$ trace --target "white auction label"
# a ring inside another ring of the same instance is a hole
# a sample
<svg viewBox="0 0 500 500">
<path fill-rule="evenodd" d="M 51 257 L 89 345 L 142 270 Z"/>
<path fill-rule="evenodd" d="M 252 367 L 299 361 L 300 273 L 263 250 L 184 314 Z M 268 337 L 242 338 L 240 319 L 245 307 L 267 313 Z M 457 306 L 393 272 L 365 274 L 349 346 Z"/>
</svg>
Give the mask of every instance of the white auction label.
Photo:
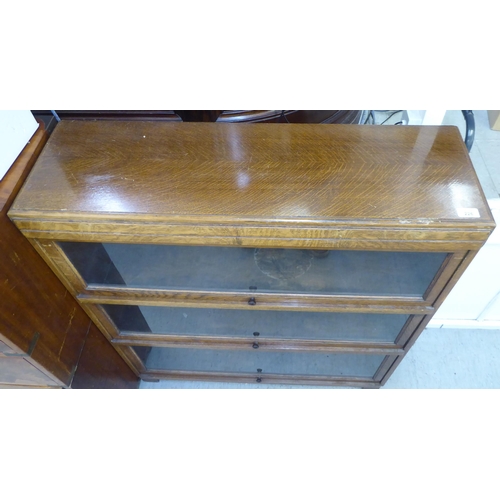
<svg viewBox="0 0 500 500">
<path fill-rule="evenodd" d="M 480 216 L 479 212 L 477 208 L 458 208 L 457 211 L 459 216 L 462 217 L 475 218 L 479 218 Z"/>
</svg>

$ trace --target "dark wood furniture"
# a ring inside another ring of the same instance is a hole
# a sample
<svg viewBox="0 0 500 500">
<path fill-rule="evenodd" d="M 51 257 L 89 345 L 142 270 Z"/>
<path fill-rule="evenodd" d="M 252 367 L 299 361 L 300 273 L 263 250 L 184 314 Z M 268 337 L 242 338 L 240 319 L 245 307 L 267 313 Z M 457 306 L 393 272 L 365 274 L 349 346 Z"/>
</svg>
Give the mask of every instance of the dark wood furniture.
<svg viewBox="0 0 500 500">
<path fill-rule="evenodd" d="M 234 123 L 291 123 L 358 124 L 361 117 L 361 111 L 357 110 L 230 110 L 223 111 L 207 110 L 191 110 L 183 111 L 161 110 L 56 110 L 57 114 L 61 119 L 100 120 L 134 120 L 204 122 Z M 50 111 L 34 111 L 35 115 L 51 119 L 52 115 Z"/>
<path fill-rule="evenodd" d="M 23 387 L 64 387 L 99 388 L 138 387 L 138 378 L 116 353 L 81 308 L 34 249 L 7 216 L 7 212 L 46 142 L 48 135 L 41 122 L 39 128 L 0 183 L 0 387 L 18 388 Z"/>
<path fill-rule="evenodd" d="M 146 381 L 160 378 L 378 387 L 385 383 L 493 229 L 494 222 L 462 140 L 456 127 L 407 127 L 289 124 L 240 126 L 236 124 L 136 122 L 62 121 L 57 127 L 10 212 L 10 217 L 53 269 L 130 367 Z"/>
</svg>

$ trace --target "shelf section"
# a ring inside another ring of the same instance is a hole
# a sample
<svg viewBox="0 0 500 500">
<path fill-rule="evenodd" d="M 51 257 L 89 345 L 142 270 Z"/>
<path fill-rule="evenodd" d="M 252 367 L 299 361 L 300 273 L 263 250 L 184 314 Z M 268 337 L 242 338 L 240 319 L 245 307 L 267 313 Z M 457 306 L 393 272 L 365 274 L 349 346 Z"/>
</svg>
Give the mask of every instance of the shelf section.
<svg viewBox="0 0 500 500">
<path fill-rule="evenodd" d="M 191 308 L 123 305 L 101 305 L 124 339 L 130 334 L 148 337 L 152 335 L 168 337 L 172 336 L 227 337 L 261 340 L 277 339 L 339 341 L 386 343 L 395 343 L 396 339 L 408 320 L 410 315 L 396 314 L 319 313 L 311 312 Z"/>
<path fill-rule="evenodd" d="M 320 295 L 383 296 L 422 298 L 445 260 L 447 253 L 422 252 L 333 251 L 323 253 L 309 250 L 260 249 L 233 247 L 211 247 L 127 244 L 110 244 L 71 242 L 60 242 L 60 247 L 89 286 L 110 286 L 167 290 L 200 290 L 222 292 L 278 293 Z"/>
<path fill-rule="evenodd" d="M 286 353 L 257 351 L 253 352 L 201 349 L 165 348 L 153 347 L 145 361 L 146 371 L 180 371 L 188 373 L 197 372 L 226 373 L 236 373 L 250 376 L 283 375 L 300 375 L 336 377 L 356 377 L 366 379 L 372 379 L 386 357 L 382 355 L 359 354 L 315 353 L 290 352 Z"/>
</svg>

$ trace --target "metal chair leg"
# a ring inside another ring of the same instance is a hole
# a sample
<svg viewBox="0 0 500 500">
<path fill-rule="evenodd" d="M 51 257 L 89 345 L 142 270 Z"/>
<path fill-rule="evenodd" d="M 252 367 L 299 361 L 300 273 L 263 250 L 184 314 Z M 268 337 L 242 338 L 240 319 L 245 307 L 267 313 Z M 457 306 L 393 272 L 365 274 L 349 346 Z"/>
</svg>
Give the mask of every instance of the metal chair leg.
<svg viewBox="0 0 500 500">
<path fill-rule="evenodd" d="M 462 110 L 463 115 L 466 123 L 466 132 L 464 140 L 468 151 L 470 152 L 474 141 L 475 131 L 475 122 L 474 115 L 472 110 Z"/>
</svg>

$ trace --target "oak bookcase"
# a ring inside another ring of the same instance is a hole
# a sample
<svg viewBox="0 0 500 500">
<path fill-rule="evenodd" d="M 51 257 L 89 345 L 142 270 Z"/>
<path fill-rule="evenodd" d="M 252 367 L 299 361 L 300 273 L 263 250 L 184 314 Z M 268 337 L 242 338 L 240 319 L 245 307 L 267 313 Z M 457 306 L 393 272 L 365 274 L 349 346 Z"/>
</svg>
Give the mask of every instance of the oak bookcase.
<svg viewBox="0 0 500 500">
<path fill-rule="evenodd" d="M 10 216 L 134 372 L 145 380 L 172 379 L 381 387 L 396 368 L 495 226 L 463 141 L 456 127 L 363 126 L 359 125 L 179 123 L 128 121 L 63 121 L 58 124 L 11 209 Z"/>
</svg>

